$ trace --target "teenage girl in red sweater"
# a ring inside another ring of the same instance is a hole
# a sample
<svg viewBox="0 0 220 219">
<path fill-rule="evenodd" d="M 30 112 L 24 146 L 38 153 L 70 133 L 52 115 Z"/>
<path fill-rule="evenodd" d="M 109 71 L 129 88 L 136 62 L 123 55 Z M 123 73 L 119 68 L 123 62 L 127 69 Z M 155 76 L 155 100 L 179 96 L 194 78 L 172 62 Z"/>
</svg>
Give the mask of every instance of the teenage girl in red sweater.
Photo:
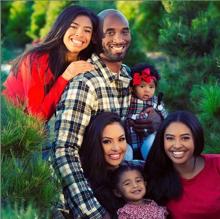
<svg viewBox="0 0 220 219">
<path fill-rule="evenodd" d="M 78 6 L 71 6 L 67 8 L 59 15 L 52 28 L 44 40 L 37 46 L 26 52 L 16 60 L 7 79 L 4 84 L 5 88 L 3 95 L 17 106 L 22 106 L 26 112 L 47 121 L 49 120 L 55 111 L 56 106 L 65 88 L 73 77 L 80 73 L 92 70 L 94 67 L 89 63 L 85 61 L 90 57 L 93 50 L 93 38 L 96 38 L 96 31 L 98 23 L 98 20 L 95 14 L 86 8 Z"/>
</svg>

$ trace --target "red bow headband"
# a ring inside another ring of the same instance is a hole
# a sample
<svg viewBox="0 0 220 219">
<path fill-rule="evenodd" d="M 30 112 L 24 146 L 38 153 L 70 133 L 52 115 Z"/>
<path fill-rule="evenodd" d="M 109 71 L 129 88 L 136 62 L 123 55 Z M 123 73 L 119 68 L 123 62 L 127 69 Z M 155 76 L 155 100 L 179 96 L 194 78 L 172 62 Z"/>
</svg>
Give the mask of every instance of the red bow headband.
<svg viewBox="0 0 220 219">
<path fill-rule="evenodd" d="M 147 68 L 145 69 L 140 73 L 134 73 L 133 78 L 133 85 L 135 86 L 140 85 L 142 80 L 144 80 L 147 84 L 148 82 L 148 84 L 152 82 L 152 80 L 156 80 L 156 78 L 155 77 L 151 75 L 150 70 L 151 69 Z"/>
</svg>

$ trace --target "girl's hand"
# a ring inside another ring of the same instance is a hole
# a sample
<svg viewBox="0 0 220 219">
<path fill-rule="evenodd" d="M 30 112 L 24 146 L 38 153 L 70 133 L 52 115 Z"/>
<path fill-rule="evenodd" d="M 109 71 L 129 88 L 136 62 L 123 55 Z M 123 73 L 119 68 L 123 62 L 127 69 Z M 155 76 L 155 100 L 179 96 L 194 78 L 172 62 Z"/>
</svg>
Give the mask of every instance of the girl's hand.
<svg viewBox="0 0 220 219">
<path fill-rule="evenodd" d="M 90 71 L 95 69 L 93 65 L 90 63 L 86 61 L 80 60 L 82 61 L 75 61 L 69 64 L 69 65 L 66 69 L 62 75 L 63 78 L 68 81 L 75 77 L 77 75 L 81 73 L 83 73 L 87 71 Z"/>
</svg>

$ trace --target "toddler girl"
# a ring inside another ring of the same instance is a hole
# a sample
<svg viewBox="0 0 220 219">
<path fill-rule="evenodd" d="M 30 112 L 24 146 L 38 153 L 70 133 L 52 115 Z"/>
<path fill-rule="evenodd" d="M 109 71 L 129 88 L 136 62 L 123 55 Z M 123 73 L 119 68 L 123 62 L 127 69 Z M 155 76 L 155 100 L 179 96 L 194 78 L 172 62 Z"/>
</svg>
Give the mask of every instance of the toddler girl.
<svg viewBox="0 0 220 219">
<path fill-rule="evenodd" d="M 113 191 L 116 196 L 121 198 L 127 203 L 123 207 L 118 209 L 117 213 L 118 215 L 118 219 L 165 219 L 168 213 L 165 207 L 158 206 L 156 202 L 150 199 L 145 199 L 144 197 L 146 193 L 146 183 L 143 176 L 141 171 L 141 167 L 125 161 L 122 165 L 113 172 L 112 179 L 112 184 L 114 187 Z"/>
</svg>

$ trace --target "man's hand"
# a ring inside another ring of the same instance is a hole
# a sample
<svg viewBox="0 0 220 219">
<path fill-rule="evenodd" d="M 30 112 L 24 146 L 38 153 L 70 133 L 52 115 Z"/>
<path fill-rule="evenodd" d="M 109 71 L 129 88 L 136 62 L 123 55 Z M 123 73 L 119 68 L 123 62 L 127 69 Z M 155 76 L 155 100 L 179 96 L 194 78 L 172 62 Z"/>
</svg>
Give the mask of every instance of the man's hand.
<svg viewBox="0 0 220 219">
<path fill-rule="evenodd" d="M 157 131 L 162 121 L 162 119 L 160 115 L 153 109 L 151 108 L 148 112 L 148 117 L 145 119 L 138 119 L 134 120 L 132 119 L 128 119 L 127 121 L 129 125 L 129 126 L 133 127 L 134 131 L 141 137 L 144 137 L 150 133 Z"/>
<path fill-rule="evenodd" d="M 153 127 L 152 121 L 147 119 L 140 119 L 132 120 L 134 119 L 129 119 L 128 122 L 129 124 L 140 137 L 142 137 L 146 136 L 147 133 L 151 133 L 154 132 Z"/>
<path fill-rule="evenodd" d="M 139 114 L 141 114 L 145 113 L 149 114 L 154 111 L 155 111 L 153 107 L 148 107 Z"/>
<path fill-rule="evenodd" d="M 157 131 L 162 121 L 162 117 L 154 110 L 153 110 L 148 114 L 148 118 L 151 122 L 152 121 L 153 130 L 156 131 Z"/>
</svg>

